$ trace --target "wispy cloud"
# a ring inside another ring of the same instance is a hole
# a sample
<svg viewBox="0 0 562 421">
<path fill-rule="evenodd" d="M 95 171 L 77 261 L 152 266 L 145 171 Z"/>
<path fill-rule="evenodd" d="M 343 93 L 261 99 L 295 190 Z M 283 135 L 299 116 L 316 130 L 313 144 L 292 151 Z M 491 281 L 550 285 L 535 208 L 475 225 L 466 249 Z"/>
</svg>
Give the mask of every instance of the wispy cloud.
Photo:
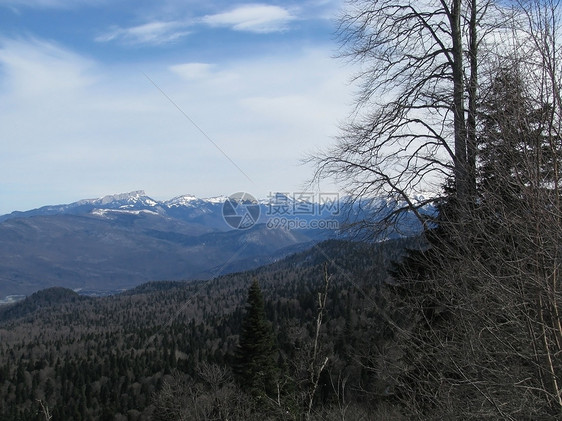
<svg viewBox="0 0 562 421">
<path fill-rule="evenodd" d="M 201 28 L 195 29 L 197 24 L 209 27 L 226 27 L 236 31 L 241 31 L 257 33 L 269 33 L 285 31 L 291 21 L 297 19 L 292 9 L 263 4 L 247 4 L 238 6 L 227 11 L 215 14 L 210 14 L 190 20 L 154 20 L 140 25 L 128 27 L 116 26 L 94 38 L 99 42 L 108 42 L 115 41 L 127 44 L 144 44 L 159 45 L 173 42 L 187 36 L 192 32 Z"/>
<path fill-rule="evenodd" d="M 63 92 L 76 90 L 91 85 L 95 79 L 91 70 L 93 63 L 87 59 L 65 49 L 57 44 L 36 39 L 22 40 L 0 39 L 0 67 L 3 71 L 4 84 L 20 94 L 36 98 L 43 95 L 59 95 Z"/>
<path fill-rule="evenodd" d="M 0 40 L 0 125 L 2 132 L 0 139 L 0 214 L 11 211 L 8 191 L 27 192 L 27 197 L 18 198 L 17 208 L 26 209 L 54 201 L 64 202 L 86 197 L 141 188 L 167 198 L 187 192 L 202 196 L 245 190 L 264 197 L 271 191 L 297 190 L 309 175 L 309 169 L 298 165 L 299 159 L 308 151 L 326 143 L 335 133 L 337 119 L 346 114 L 348 71 L 329 58 L 330 52 L 324 47 L 309 51 L 297 50 L 292 54 L 212 62 L 153 62 L 149 56 L 144 64 L 136 62 L 114 68 L 48 40 Z M 201 129 L 257 183 L 251 184 L 197 131 L 143 75 L 144 70 Z"/>
<path fill-rule="evenodd" d="M 214 65 L 207 63 L 185 63 L 171 66 L 170 69 L 173 72 L 186 79 L 190 80 L 203 79 L 209 77 L 212 73 Z"/>
<path fill-rule="evenodd" d="M 126 43 L 137 44 L 151 44 L 155 45 L 173 42 L 188 35 L 191 32 L 186 29 L 188 25 L 184 22 L 176 21 L 155 21 L 127 28 L 116 27 L 104 34 L 98 36 L 95 40 L 99 42 L 105 42 L 118 40 Z"/>
<path fill-rule="evenodd" d="M 289 22 L 296 18 L 288 10 L 278 6 L 259 4 L 249 4 L 240 6 L 226 12 L 210 15 L 203 17 L 202 21 L 208 25 L 215 26 L 229 27 L 238 31 L 245 31 L 259 33 L 268 33 L 286 30 Z"/>
</svg>

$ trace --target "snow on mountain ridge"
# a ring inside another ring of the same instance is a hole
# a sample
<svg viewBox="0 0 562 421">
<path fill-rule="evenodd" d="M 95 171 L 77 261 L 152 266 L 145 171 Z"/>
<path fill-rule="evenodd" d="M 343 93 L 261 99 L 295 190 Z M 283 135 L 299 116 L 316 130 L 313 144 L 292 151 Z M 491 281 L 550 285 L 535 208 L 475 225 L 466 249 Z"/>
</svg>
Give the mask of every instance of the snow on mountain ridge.
<svg viewBox="0 0 562 421">
<path fill-rule="evenodd" d="M 93 215 L 105 217 L 109 214 L 125 214 L 138 215 L 142 214 L 159 215 L 159 213 L 154 211 L 142 209 L 140 210 L 113 209 L 95 209 L 90 213 Z"/>
<path fill-rule="evenodd" d="M 202 200 L 207 202 L 210 203 L 216 204 L 221 203 L 223 203 L 229 198 L 225 196 L 214 196 L 216 197 L 212 197 L 203 199 Z"/>
<path fill-rule="evenodd" d="M 85 205 L 106 205 L 117 202 L 135 203 L 142 202 L 150 206 L 154 206 L 158 204 L 158 203 L 146 195 L 145 190 L 138 190 L 127 193 L 123 193 L 111 195 L 107 195 L 100 198 L 90 199 L 83 199 L 65 206 L 70 206 L 74 205 L 78 206 Z"/>
<path fill-rule="evenodd" d="M 17 211 L 4 215 L 0 215 L 0 221 L 16 217 L 39 215 L 51 215 L 69 213 L 88 213 L 96 209 L 114 209 L 133 210 L 148 209 L 160 213 L 166 213 L 166 210 L 189 208 L 194 209 L 199 208 L 200 212 L 207 212 L 229 200 L 227 196 L 219 196 L 204 198 L 199 198 L 191 194 L 180 195 L 168 200 L 155 200 L 146 195 L 145 190 L 136 190 L 126 193 L 108 195 L 98 198 L 81 200 L 67 204 L 49 205 L 25 211 Z M 355 200 L 342 196 L 338 201 L 341 207 L 348 205 L 361 207 L 366 206 L 371 208 L 393 206 L 402 206 L 406 204 L 398 199 L 393 200 L 388 198 L 366 198 Z M 299 203 L 299 197 L 292 197 L 283 193 L 270 194 L 267 199 L 258 200 L 259 206 L 270 206 L 278 204 L 293 205 Z M 414 204 L 424 204 L 435 195 L 425 193 L 413 195 L 411 199 Z"/>
<path fill-rule="evenodd" d="M 107 195 L 100 199 L 102 205 L 114 202 L 121 202 L 123 201 L 131 203 L 136 203 L 140 201 L 149 204 L 156 205 L 157 202 L 148 197 L 143 190 L 134 191 L 129 193 L 125 193 L 113 195 Z"/>
<path fill-rule="evenodd" d="M 190 194 L 185 194 L 187 195 L 182 195 L 178 196 L 166 201 L 160 203 L 163 205 L 168 207 L 189 206 L 190 206 L 195 202 L 199 201 L 200 199 L 195 196 Z"/>
</svg>

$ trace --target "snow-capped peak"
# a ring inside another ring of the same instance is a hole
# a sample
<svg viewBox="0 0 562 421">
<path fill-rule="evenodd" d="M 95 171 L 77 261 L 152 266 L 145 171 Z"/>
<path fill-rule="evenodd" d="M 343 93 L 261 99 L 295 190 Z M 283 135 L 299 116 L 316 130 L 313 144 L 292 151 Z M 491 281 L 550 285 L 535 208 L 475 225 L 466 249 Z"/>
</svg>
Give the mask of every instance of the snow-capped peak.
<svg viewBox="0 0 562 421">
<path fill-rule="evenodd" d="M 227 200 L 227 196 L 219 196 L 208 198 L 199 198 L 195 196 L 190 194 L 178 196 L 171 199 L 162 203 L 164 206 L 171 207 L 180 207 L 184 206 L 189 207 L 198 206 L 196 205 L 204 203 L 211 204 L 222 204 Z"/>
<path fill-rule="evenodd" d="M 111 205 L 111 207 L 119 206 L 120 207 L 124 206 L 127 207 L 138 205 L 149 206 L 151 207 L 159 204 L 145 194 L 144 190 L 131 191 L 133 192 L 110 195 L 95 199 L 87 199 L 79 201 L 72 205 L 86 205 L 88 204 L 96 206 L 104 206 Z"/>
<path fill-rule="evenodd" d="M 206 202 L 214 204 L 218 204 L 226 202 L 227 199 L 229 199 L 225 196 L 217 196 L 213 197 L 202 199 Z"/>
<path fill-rule="evenodd" d="M 187 195 L 183 195 L 175 197 L 163 203 L 164 205 L 169 207 L 188 206 L 192 205 L 194 201 L 195 202 L 199 200 L 199 199 L 193 195 L 189 194 L 185 194 Z"/>
<path fill-rule="evenodd" d="M 128 202 L 135 203 L 141 200 L 146 196 L 144 190 L 138 190 L 132 192 L 105 196 L 98 200 L 100 204 L 104 205 L 110 203 L 118 201 L 119 202 Z M 151 201 L 155 203 L 157 202 Z"/>
</svg>

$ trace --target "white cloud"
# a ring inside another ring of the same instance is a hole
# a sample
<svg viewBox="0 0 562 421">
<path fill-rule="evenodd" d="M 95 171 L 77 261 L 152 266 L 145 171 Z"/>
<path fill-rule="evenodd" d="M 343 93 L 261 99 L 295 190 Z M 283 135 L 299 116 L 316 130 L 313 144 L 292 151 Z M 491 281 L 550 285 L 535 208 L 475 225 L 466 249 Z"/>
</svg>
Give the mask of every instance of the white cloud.
<svg viewBox="0 0 562 421">
<path fill-rule="evenodd" d="M 203 18 L 203 22 L 212 26 L 221 26 L 230 27 L 235 30 L 259 33 L 266 33 L 282 31 L 286 29 L 289 22 L 296 19 L 288 10 L 278 6 L 259 4 L 249 4 L 240 6 L 226 12 L 212 15 L 208 15 Z"/>
<path fill-rule="evenodd" d="M 232 94 L 239 91 L 241 89 L 240 85 L 244 78 L 238 73 L 233 71 L 232 68 L 220 66 L 216 64 L 195 62 L 176 64 L 169 66 L 169 71 L 173 74 L 179 76 L 180 80 L 186 82 L 185 86 L 197 86 L 198 90 L 204 89 L 209 92 L 219 92 L 223 95 Z"/>
<path fill-rule="evenodd" d="M 190 33 L 187 29 L 187 25 L 183 22 L 177 21 L 154 21 L 144 24 L 127 28 L 123 28 L 117 27 L 104 34 L 98 36 L 95 40 L 99 42 L 106 42 L 116 40 L 120 40 L 127 43 L 138 44 L 163 44 L 175 41 L 186 36 Z"/>
<path fill-rule="evenodd" d="M 188 80 L 201 79 L 207 78 L 212 75 L 213 65 L 208 63 L 185 63 L 171 66 L 170 69 L 171 71 Z"/>
<path fill-rule="evenodd" d="M 187 193 L 203 196 L 226 194 L 243 189 L 263 198 L 271 191 L 298 191 L 312 170 L 299 165 L 300 158 L 316 147 L 331 143 L 331 136 L 336 134 L 338 120 L 345 117 L 350 101 L 347 82 L 349 72 L 330 58 L 330 51 L 322 48 L 308 51 L 294 51 L 291 56 L 265 57 L 218 63 L 137 63 L 111 68 L 49 42 L 33 40 L 2 41 L 0 51 L 0 126 L 2 130 L 0 141 L 0 214 L 15 210 L 10 199 L 18 195 L 16 208 L 21 209 L 138 189 L 161 198 Z M 168 99 L 145 78 L 143 71 L 255 182 L 251 184 L 194 126 Z"/>
<path fill-rule="evenodd" d="M 83 57 L 64 49 L 56 44 L 35 39 L 25 40 L 0 40 L 0 70 L 8 81 L 10 89 L 17 91 L 19 95 L 37 98 L 42 95 L 48 95 L 59 96 L 65 92 L 72 91 L 91 85 L 96 80 L 92 70 L 93 62 Z"/>
</svg>

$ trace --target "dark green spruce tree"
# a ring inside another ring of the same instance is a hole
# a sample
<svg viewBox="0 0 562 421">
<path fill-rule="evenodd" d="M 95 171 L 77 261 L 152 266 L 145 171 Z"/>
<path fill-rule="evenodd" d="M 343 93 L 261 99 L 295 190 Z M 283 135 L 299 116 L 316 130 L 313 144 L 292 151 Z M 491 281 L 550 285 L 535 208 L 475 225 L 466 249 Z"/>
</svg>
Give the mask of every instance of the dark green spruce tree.
<svg viewBox="0 0 562 421">
<path fill-rule="evenodd" d="M 559 140 L 549 135 L 549 103 L 536 101 L 522 76 L 515 65 L 499 68 L 487 89 L 481 89 L 477 198 L 474 203 L 457 202 L 454 194 L 440 204 L 435 229 L 425 233 L 428 245 L 425 249 L 413 251 L 392 273 L 394 280 L 388 287 L 388 306 L 385 310 L 392 322 L 394 355 L 388 352 L 379 356 L 390 360 L 381 367 L 398 367 L 389 388 L 401 405 L 406 417 L 417 419 L 560 419 L 559 382 L 562 364 L 551 356 L 560 354 L 558 310 L 562 304 L 562 296 L 551 292 L 560 285 L 560 248 L 562 234 L 559 180 L 560 157 Z"/>
<path fill-rule="evenodd" d="M 246 391 L 255 397 L 272 396 L 276 393 L 276 381 L 278 372 L 277 361 L 278 353 L 271 325 L 266 319 L 264 301 L 258 281 L 254 280 L 249 290 L 246 313 L 242 323 L 239 344 L 236 351 L 233 369 L 240 386 Z"/>
</svg>

